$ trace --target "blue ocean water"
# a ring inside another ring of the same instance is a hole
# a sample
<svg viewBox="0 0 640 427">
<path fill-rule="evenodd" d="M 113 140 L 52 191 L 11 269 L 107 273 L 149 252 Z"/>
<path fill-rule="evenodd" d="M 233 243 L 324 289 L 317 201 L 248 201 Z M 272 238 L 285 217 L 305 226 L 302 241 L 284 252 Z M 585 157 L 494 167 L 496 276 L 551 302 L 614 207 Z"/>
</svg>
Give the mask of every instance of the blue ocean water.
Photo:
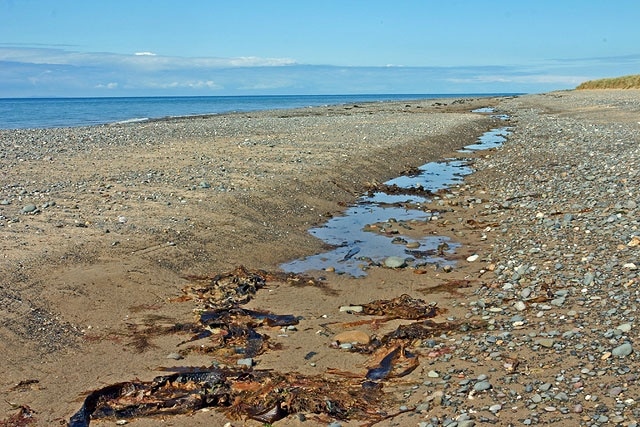
<svg viewBox="0 0 640 427">
<path fill-rule="evenodd" d="M 505 94 L 387 94 L 385 95 L 315 95 L 237 96 L 169 97 L 118 97 L 86 98 L 0 98 L 0 129 L 9 129 L 86 126 L 118 122 L 233 112 L 240 112 L 341 104 L 384 101 L 510 95 Z"/>
</svg>

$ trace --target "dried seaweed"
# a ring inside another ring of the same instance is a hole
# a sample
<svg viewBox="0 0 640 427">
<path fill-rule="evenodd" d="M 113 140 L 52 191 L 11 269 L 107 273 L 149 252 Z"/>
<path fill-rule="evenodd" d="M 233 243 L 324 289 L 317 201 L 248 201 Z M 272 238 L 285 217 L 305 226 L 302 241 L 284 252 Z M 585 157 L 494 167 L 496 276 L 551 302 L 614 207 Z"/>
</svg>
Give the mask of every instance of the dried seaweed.
<svg viewBox="0 0 640 427">
<path fill-rule="evenodd" d="M 114 384 L 90 393 L 85 400 L 80 410 L 70 418 L 68 427 L 87 427 L 92 419 L 122 419 L 151 416 L 185 413 L 204 407 L 213 406 L 222 406 L 229 403 L 229 390 L 226 381 L 226 372 L 219 370 L 207 370 L 185 374 L 180 373 L 167 376 L 156 377 L 152 382 L 134 381 Z"/>
<path fill-rule="evenodd" d="M 242 357 L 254 357 L 269 349 L 276 348 L 269 344 L 267 335 L 258 333 L 255 329 L 261 326 L 280 327 L 298 324 L 298 318 L 292 315 L 277 315 L 269 312 L 244 309 L 238 307 L 230 309 L 206 310 L 199 315 L 199 327 L 194 330 L 196 334 L 180 344 L 184 344 L 209 337 L 212 344 L 189 348 L 182 351 L 183 354 L 193 351 L 208 353 L 213 353 L 226 358 L 231 356 Z"/>
<path fill-rule="evenodd" d="M 380 389 L 360 387 L 359 382 L 342 379 L 330 379 L 319 376 L 306 376 L 296 373 L 281 374 L 268 371 L 253 371 L 209 369 L 158 377 L 149 382 L 136 381 L 114 384 L 90 393 L 79 411 L 71 417 L 68 427 L 88 427 L 92 419 L 120 419 L 186 413 L 205 407 L 221 407 L 229 417 L 236 419 L 247 417 L 266 423 L 272 423 L 293 413 L 302 412 L 327 415 L 337 419 L 377 419 L 384 416 L 384 411 L 375 408 L 383 406 L 384 397 Z"/>
<path fill-rule="evenodd" d="M 367 364 L 369 368 L 365 376 L 367 380 L 380 380 L 384 379 L 404 376 L 410 373 L 419 365 L 417 356 L 406 351 L 404 345 L 399 344 L 394 346 L 390 349 L 384 348 L 383 351 L 374 356 L 373 360 Z"/>
<path fill-rule="evenodd" d="M 409 374 L 419 365 L 418 356 L 405 350 L 414 340 L 432 336 L 462 326 L 451 323 L 438 323 L 428 320 L 441 312 L 435 305 L 405 294 L 390 300 L 379 300 L 363 305 L 362 314 L 384 317 L 381 321 L 400 319 L 423 321 L 402 326 L 365 346 L 354 346 L 354 350 L 372 355 L 364 373 L 341 373 L 343 377 L 307 376 L 297 373 L 283 373 L 255 370 L 250 367 L 238 368 L 175 368 L 179 371 L 171 375 L 158 377 L 149 382 L 135 381 L 116 384 L 89 393 L 81 409 L 70 418 L 69 427 L 87 427 L 91 419 L 119 419 L 187 413 L 205 407 L 221 407 L 229 417 L 237 419 L 247 417 L 266 423 L 271 423 L 294 413 L 303 412 L 345 420 L 358 419 L 372 425 L 391 416 L 383 409 L 389 407 L 390 396 L 383 392 L 382 382 Z M 270 280 L 293 280 L 291 276 L 252 271 L 240 267 L 231 272 L 207 278 L 193 278 L 197 283 L 185 288 L 185 295 L 201 305 L 195 322 L 164 326 L 150 322 L 141 329 L 138 324 L 130 326 L 136 347 L 142 351 L 151 344 L 150 338 L 165 333 L 187 333 L 191 335 L 181 345 L 207 338 L 207 344 L 186 348 L 182 352 L 197 351 L 215 354 L 218 359 L 231 361 L 240 357 L 253 357 L 273 348 L 268 336 L 257 331 L 261 327 L 280 327 L 297 324 L 299 320 L 295 315 L 279 315 L 264 311 L 246 309 L 241 306 Z"/>
<path fill-rule="evenodd" d="M 35 413 L 29 406 L 25 405 L 21 405 L 17 407 L 17 412 L 4 420 L 0 420 L 0 427 L 24 427 L 32 424 L 36 422 Z"/>
<path fill-rule="evenodd" d="M 327 290 L 325 284 L 311 276 L 300 274 L 277 272 L 269 272 L 262 270 L 249 270 L 242 265 L 232 271 L 212 276 L 187 276 L 193 283 L 183 289 L 184 295 L 183 299 L 195 299 L 202 303 L 206 308 L 229 308 L 247 303 L 259 289 L 264 288 L 268 282 L 274 281 L 288 284 L 294 286 L 315 286 Z"/>
<path fill-rule="evenodd" d="M 362 304 L 363 310 L 357 314 L 383 316 L 388 320 L 393 319 L 420 320 L 435 317 L 440 311 L 434 303 L 427 303 L 421 299 L 414 298 L 407 294 L 404 294 L 399 297 L 388 300 L 376 300 L 366 304 Z"/>
<path fill-rule="evenodd" d="M 257 291 L 257 290 L 266 286 L 266 280 L 264 276 L 258 272 L 248 270 L 242 266 L 238 266 L 234 271 L 209 277 L 197 276 L 188 276 L 194 283 L 184 288 L 183 291 L 187 297 L 195 298 L 207 308 L 231 308 L 248 302 Z"/>
</svg>

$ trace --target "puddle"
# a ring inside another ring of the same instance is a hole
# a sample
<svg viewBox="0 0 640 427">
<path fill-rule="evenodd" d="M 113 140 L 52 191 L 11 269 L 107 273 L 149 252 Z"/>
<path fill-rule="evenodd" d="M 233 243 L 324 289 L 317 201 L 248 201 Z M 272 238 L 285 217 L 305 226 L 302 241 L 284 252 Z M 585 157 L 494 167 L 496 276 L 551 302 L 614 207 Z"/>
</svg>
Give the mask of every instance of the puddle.
<svg viewBox="0 0 640 427">
<path fill-rule="evenodd" d="M 430 201 L 430 193 L 462 183 L 465 176 L 474 172 L 468 160 L 451 159 L 443 161 L 428 163 L 420 167 L 415 175 L 398 177 L 384 183 L 387 187 L 391 186 L 397 190 L 392 193 L 378 192 L 360 197 L 354 206 L 347 209 L 342 216 L 332 218 L 321 227 L 310 229 L 310 233 L 336 249 L 280 265 L 285 272 L 301 273 L 334 269 L 336 273 L 350 275 L 354 277 L 363 277 L 370 266 L 382 265 L 387 258 L 392 256 L 404 259 L 407 265 L 416 267 L 428 264 L 438 264 L 442 266 L 454 263 L 442 257 L 455 250 L 458 244 L 443 236 L 429 236 L 414 240 L 403 235 L 403 230 L 418 227 L 439 213 L 423 210 L 422 205 Z M 466 153 L 498 147 L 505 142 L 510 132 L 507 126 L 486 131 L 474 144 L 464 147 L 460 152 Z M 473 110 L 480 113 L 493 113 L 493 108 Z M 412 194 L 403 194 L 403 189 Z"/>
</svg>

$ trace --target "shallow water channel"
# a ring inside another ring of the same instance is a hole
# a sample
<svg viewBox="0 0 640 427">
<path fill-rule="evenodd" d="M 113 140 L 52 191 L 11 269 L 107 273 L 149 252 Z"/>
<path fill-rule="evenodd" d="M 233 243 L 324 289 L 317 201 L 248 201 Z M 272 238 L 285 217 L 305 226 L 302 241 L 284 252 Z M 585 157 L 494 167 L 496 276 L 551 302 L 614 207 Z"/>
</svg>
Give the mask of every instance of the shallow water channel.
<svg viewBox="0 0 640 427">
<path fill-rule="evenodd" d="M 418 193 L 428 194 L 462 183 L 465 176 L 473 172 L 470 160 L 446 159 L 442 161 L 431 162 L 419 167 L 417 173 L 411 176 L 401 176 L 385 182 L 385 188 L 394 188 L 392 194 L 378 192 L 361 196 L 356 203 L 345 211 L 343 216 L 334 217 L 323 226 L 311 229 L 310 233 L 336 249 L 296 260 L 281 265 L 283 271 L 297 273 L 334 270 L 340 274 L 348 274 L 354 277 L 363 277 L 370 266 L 383 265 L 394 256 L 394 263 L 402 260 L 408 265 L 416 267 L 428 264 L 448 265 L 453 263 L 444 258 L 445 254 L 453 251 L 459 245 L 446 237 L 430 236 L 418 239 L 411 239 L 402 235 L 402 231 L 429 220 L 438 213 L 424 210 L 422 206 L 430 200 Z M 486 132 L 474 143 L 458 151 L 465 153 L 497 147 L 504 143 L 510 131 L 508 127 L 499 127 Z M 490 109 L 473 110 L 478 113 L 493 113 Z M 504 115 L 497 118 L 508 119 Z"/>
</svg>

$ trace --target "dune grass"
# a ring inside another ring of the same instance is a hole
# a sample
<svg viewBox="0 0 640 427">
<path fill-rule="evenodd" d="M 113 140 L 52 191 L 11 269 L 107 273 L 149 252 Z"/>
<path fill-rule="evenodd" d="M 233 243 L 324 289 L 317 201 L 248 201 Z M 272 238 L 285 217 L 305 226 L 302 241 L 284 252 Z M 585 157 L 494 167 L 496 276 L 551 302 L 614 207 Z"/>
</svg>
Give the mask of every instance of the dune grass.
<svg viewBox="0 0 640 427">
<path fill-rule="evenodd" d="M 584 89 L 640 89 L 640 74 L 635 75 L 631 75 L 613 78 L 609 78 L 587 81 L 582 83 L 575 88 L 579 90 Z"/>
</svg>

